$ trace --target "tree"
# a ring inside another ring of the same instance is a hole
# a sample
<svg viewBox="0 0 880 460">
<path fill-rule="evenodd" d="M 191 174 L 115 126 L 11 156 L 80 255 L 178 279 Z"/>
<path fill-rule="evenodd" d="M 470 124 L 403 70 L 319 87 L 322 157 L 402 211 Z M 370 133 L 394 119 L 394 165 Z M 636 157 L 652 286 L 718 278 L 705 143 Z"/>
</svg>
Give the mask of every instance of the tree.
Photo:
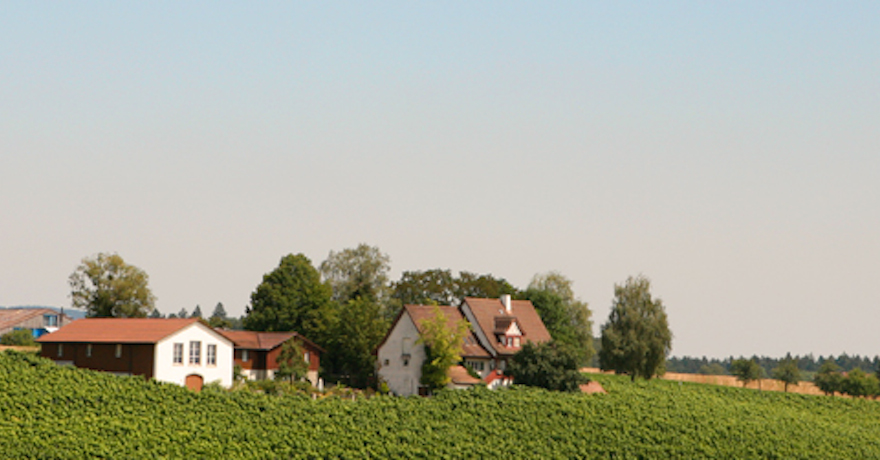
<svg viewBox="0 0 880 460">
<path fill-rule="evenodd" d="M 708 364 L 702 365 L 699 370 L 699 374 L 708 375 L 723 375 L 727 374 L 726 369 L 720 363 L 714 362 Z"/>
<path fill-rule="evenodd" d="M 581 367 L 588 364 L 594 352 L 592 330 L 591 313 L 586 303 L 575 298 L 572 287 L 572 282 L 559 272 L 549 272 L 545 274 L 538 274 L 534 276 L 527 290 L 522 293 L 522 297 L 532 302 L 549 332 L 555 341 L 568 345 L 575 352 Z"/>
<path fill-rule="evenodd" d="M 634 381 L 636 377 L 650 378 L 663 373 L 666 357 L 671 349 L 672 334 L 669 328 L 666 314 L 661 300 L 652 298 L 650 292 L 650 281 L 642 276 L 634 278 L 630 276 L 623 285 L 614 285 L 615 296 L 608 322 L 602 326 L 601 338 L 600 367 L 604 370 L 613 370 L 617 373 L 629 374 Z"/>
<path fill-rule="evenodd" d="M 823 362 L 818 371 L 815 375 L 813 381 L 816 386 L 826 395 L 832 395 L 836 392 L 842 392 L 843 376 L 840 371 L 840 367 L 832 360 L 830 359 Z"/>
<path fill-rule="evenodd" d="M 296 339 L 291 339 L 283 344 L 278 359 L 278 369 L 275 374 L 275 379 L 287 379 L 291 382 L 305 378 L 308 372 L 309 363 L 305 361 L 303 349 Z"/>
<path fill-rule="evenodd" d="M 554 340 L 536 345 L 530 342 L 526 343 L 519 352 L 514 355 L 504 373 L 513 377 L 515 383 L 530 386 L 540 387 L 554 391 L 565 391 L 574 392 L 579 391 L 580 385 L 589 381 L 579 372 L 580 358 L 576 351 L 564 344 L 559 343 Z"/>
<path fill-rule="evenodd" d="M 203 317 L 200 305 L 197 305 L 193 311 L 190 317 L 193 318 L 201 318 Z"/>
<path fill-rule="evenodd" d="M 209 317 L 208 322 L 211 327 L 218 328 L 232 328 L 233 323 L 228 317 L 222 302 L 218 302 L 211 316 Z"/>
<path fill-rule="evenodd" d="M 738 359 L 731 362 L 731 374 L 736 376 L 737 380 L 743 382 L 743 387 L 746 387 L 750 382 L 760 380 L 764 375 L 764 369 L 753 359 Z"/>
<path fill-rule="evenodd" d="M 391 297 L 399 302 L 401 306 L 406 304 L 427 305 L 456 305 L 459 300 L 457 290 L 456 280 L 450 270 L 433 269 L 422 271 L 404 271 L 399 281 L 392 283 Z"/>
<path fill-rule="evenodd" d="M 154 309 L 150 314 L 148 317 L 150 318 L 159 319 L 163 318 L 164 316 L 158 309 Z"/>
<path fill-rule="evenodd" d="M 860 368 L 855 368 L 847 373 L 842 382 L 842 392 L 854 397 L 863 397 L 875 395 L 880 391 L 880 386 L 877 379 L 874 375 L 868 374 Z"/>
<path fill-rule="evenodd" d="M 388 278 L 387 274 L 390 269 L 390 257 L 378 248 L 362 243 L 353 249 L 345 249 L 338 252 L 330 251 L 328 257 L 320 266 L 320 272 L 331 287 L 333 292 L 333 300 L 343 304 L 358 297 L 378 302 L 384 302 L 388 295 Z"/>
<path fill-rule="evenodd" d="M 504 294 L 508 294 L 516 298 L 519 291 L 503 278 L 495 278 L 490 274 L 478 275 L 473 273 L 461 271 L 456 282 L 457 290 L 457 298 L 467 297 L 498 298 Z"/>
<path fill-rule="evenodd" d="M 449 368 L 461 361 L 462 344 L 469 327 L 467 322 L 459 319 L 450 325 L 447 317 L 438 306 L 434 306 L 432 316 L 422 322 L 422 333 L 417 342 L 424 344 L 426 357 L 421 369 L 422 374 L 419 382 L 426 386 L 430 393 L 443 388 L 451 381 L 448 372 Z"/>
<path fill-rule="evenodd" d="M 81 263 L 69 277 L 71 291 L 72 307 L 85 309 L 88 317 L 145 317 L 155 309 L 155 298 L 148 285 L 148 275 L 137 267 L 125 263 L 122 257 L 117 254 L 98 253 L 95 257 L 81 259 Z"/>
<path fill-rule="evenodd" d="M 211 319 L 212 318 L 216 317 L 222 319 L 227 319 L 227 314 L 223 305 L 222 302 L 218 302 L 213 311 L 211 315 Z"/>
<path fill-rule="evenodd" d="M 185 308 L 180 308 L 182 309 L 178 312 L 177 316 L 182 319 L 184 318 L 188 318 L 190 316 Z"/>
<path fill-rule="evenodd" d="M 332 293 L 329 284 L 321 282 L 319 273 L 312 265 L 310 260 L 303 254 L 291 254 L 282 258 L 277 269 L 264 275 L 262 281 L 251 295 L 251 304 L 246 309 L 243 325 L 245 329 L 257 331 L 295 331 L 319 344 L 326 344 L 335 325 L 336 310 L 331 298 Z"/>
<path fill-rule="evenodd" d="M 17 329 L 0 336 L 0 345 L 9 346 L 36 346 L 37 344 L 34 339 L 33 334 L 30 329 Z"/>
<path fill-rule="evenodd" d="M 381 306 L 373 299 L 359 297 L 347 302 L 342 310 L 343 316 L 338 323 L 332 342 L 331 352 L 328 357 L 328 363 L 335 372 L 342 375 L 352 387 L 365 388 L 373 383 L 376 369 L 373 351 L 379 344 L 384 337 L 390 324 L 381 314 Z"/>
<path fill-rule="evenodd" d="M 796 361 L 789 356 L 777 367 L 773 370 L 772 374 L 774 379 L 782 381 L 784 384 L 784 391 L 787 392 L 789 385 L 797 385 L 801 378 L 801 374 Z"/>
</svg>

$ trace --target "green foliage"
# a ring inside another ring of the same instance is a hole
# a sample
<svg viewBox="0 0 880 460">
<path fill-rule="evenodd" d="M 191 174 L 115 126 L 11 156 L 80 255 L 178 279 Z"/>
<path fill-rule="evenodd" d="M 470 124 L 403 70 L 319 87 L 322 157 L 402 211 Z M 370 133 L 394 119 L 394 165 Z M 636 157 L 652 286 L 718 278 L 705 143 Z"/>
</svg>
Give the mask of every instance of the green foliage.
<svg viewBox="0 0 880 460">
<path fill-rule="evenodd" d="M 790 357 L 783 361 L 778 367 L 773 370 L 772 374 L 774 379 L 782 381 L 784 384 L 784 391 L 787 391 L 789 385 L 797 385 L 801 378 L 801 374 L 796 361 Z"/>
<path fill-rule="evenodd" d="M 258 331 L 294 331 L 319 344 L 326 344 L 331 337 L 336 318 L 336 309 L 331 299 L 331 289 L 328 284 L 321 282 L 319 273 L 312 265 L 310 260 L 301 254 L 282 257 L 279 267 L 264 276 L 262 281 L 251 295 L 251 305 L 247 307 L 244 322 L 244 329 Z"/>
<path fill-rule="evenodd" d="M 712 363 L 701 366 L 699 372 L 700 374 L 709 375 L 726 375 L 727 373 L 726 369 L 722 365 L 718 363 Z"/>
<path fill-rule="evenodd" d="M 377 301 L 367 298 L 359 298 L 348 301 L 342 309 L 341 319 L 337 324 L 328 361 L 332 364 L 335 370 L 350 385 L 357 388 L 364 388 L 374 384 L 376 366 L 373 351 L 384 337 L 390 324 L 381 314 L 381 308 Z"/>
<path fill-rule="evenodd" d="M 613 370 L 618 373 L 629 374 L 633 380 L 638 377 L 649 379 L 655 375 L 663 375 L 665 359 L 671 349 L 672 336 L 662 301 L 651 297 L 649 280 L 642 276 L 628 278 L 624 284 L 614 286 L 615 296 L 608 322 L 602 326 L 600 358 L 600 365 L 603 370 Z"/>
<path fill-rule="evenodd" d="M 137 267 L 125 263 L 121 256 L 114 254 L 99 253 L 95 257 L 82 259 L 81 263 L 69 277 L 71 291 L 72 307 L 86 309 L 88 317 L 145 317 L 155 309 L 155 298 L 148 285 L 149 276 Z"/>
<path fill-rule="evenodd" d="M 181 318 L 181 319 L 190 317 L 188 311 L 184 308 L 180 308 L 182 309 L 178 312 L 177 317 Z"/>
<path fill-rule="evenodd" d="M 553 339 L 558 342 L 566 344 L 571 350 L 575 352 L 580 366 L 586 366 L 594 354 L 592 330 L 591 313 L 586 303 L 575 298 L 571 281 L 559 272 L 549 272 L 534 276 L 527 290 L 522 293 L 521 297 L 532 302 Z"/>
<path fill-rule="evenodd" d="M 539 387 L 555 391 L 565 391 L 574 392 L 579 391 L 579 385 L 589 381 L 578 371 L 580 362 L 579 357 L 575 351 L 563 344 L 553 341 L 536 345 L 530 342 L 525 344 L 519 352 L 514 355 L 504 373 L 513 377 L 516 384 Z"/>
<path fill-rule="evenodd" d="M 11 346 L 36 346 L 37 344 L 34 339 L 32 331 L 28 329 L 19 329 L 7 333 L 0 337 L 0 345 Z"/>
<path fill-rule="evenodd" d="M 49 361 L 24 354 L 0 352 L 0 451 L 4 458 L 40 458 L 63 459 L 100 458 L 150 459 L 159 458 L 221 458 L 231 460 L 255 458 L 491 458 L 503 454 L 515 458 L 631 458 L 666 459 L 733 458 L 826 459 L 880 458 L 880 403 L 864 399 L 830 398 L 770 392 L 760 393 L 736 388 L 652 380 L 632 383 L 616 375 L 593 376 L 609 393 L 601 395 L 551 392 L 522 386 L 500 391 L 441 391 L 435 398 L 399 398 L 382 396 L 352 400 L 347 391 L 341 389 L 338 397 L 311 398 L 295 392 L 272 396 L 244 391 L 195 393 L 178 386 L 55 365 Z"/>
<path fill-rule="evenodd" d="M 398 308 L 404 304 L 445 305 L 458 306 L 463 297 L 499 298 L 503 294 L 518 295 L 518 290 L 502 278 L 496 278 L 489 274 L 481 275 L 463 271 L 459 272 L 456 278 L 449 269 L 433 269 L 422 271 L 405 271 L 402 275 L 400 280 L 392 284 L 392 292 L 391 296 Z"/>
<path fill-rule="evenodd" d="M 320 271 L 325 280 L 331 286 L 334 300 L 340 304 L 359 298 L 367 299 L 381 304 L 388 298 L 388 278 L 387 274 L 390 269 L 390 257 L 378 248 L 362 243 L 353 249 L 349 248 L 338 252 L 330 251 L 328 257 L 320 266 Z"/>
<path fill-rule="evenodd" d="M 816 386 L 827 395 L 831 395 L 837 392 L 842 392 L 843 388 L 843 376 L 840 371 L 840 367 L 832 360 L 828 360 L 823 362 L 818 371 L 815 375 L 813 381 Z"/>
<path fill-rule="evenodd" d="M 164 316 L 158 309 L 154 309 L 150 314 L 148 317 L 150 318 L 159 319 L 164 317 Z"/>
<path fill-rule="evenodd" d="M 866 374 L 863 370 L 856 368 L 851 371 L 843 378 L 842 385 L 842 392 L 854 397 L 864 397 L 877 395 L 880 391 L 880 385 L 877 378 L 872 374 Z"/>
<path fill-rule="evenodd" d="M 300 380 L 306 377 L 309 367 L 309 363 L 305 361 L 303 349 L 297 340 L 293 339 L 283 343 L 278 359 L 278 369 L 275 374 L 275 379 L 286 379 L 291 382 Z"/>
<path fill-rule="evenodd" d="M 449 368 L 461 361 L 461 349 L 463 341 L 469 327 L 467 322 L 463 320 L 458 320 L 450 327 L 446 316 L 438 306 L 434 306 L 432 317 L 423 321 L 421 325 L 422 333 L 417 343 L 425 344 L 426 359 L 422 366 L 420 383 L 426 386 L 430 393 L 444 388 L 450 381 L 448 373 Z"/>
<path fill-rule="evenodd" d="M 203 316 L 200 306 L 201 305 L 197 305 L 190 316 L 192 318 L 202 318 Z"/>
<path fill-rule="evenodd" d="M 761 379 L 764 375 L 764 369 L 753 359 L 740 359 L 732 361 L 731 365 L 731 374 L 735 376 L 738 380 L 742 382 L 744 387 L 753 381 Z"/>
</svg>

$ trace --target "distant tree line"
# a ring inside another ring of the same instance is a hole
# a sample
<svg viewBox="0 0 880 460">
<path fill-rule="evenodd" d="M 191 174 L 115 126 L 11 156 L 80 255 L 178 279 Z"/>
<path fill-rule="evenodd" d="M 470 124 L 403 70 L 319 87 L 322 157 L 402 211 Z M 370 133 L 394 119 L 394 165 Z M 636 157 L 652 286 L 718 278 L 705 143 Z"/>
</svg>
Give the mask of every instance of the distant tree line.
<svg viewBox="0 0 880 460">
<path fill-rule="evenodd" d="M 789 354 L 781 358 L 773 358 L 765 356 L 752 356 L 750 359 L 756 362 L 763 370 L 765 375 L 772 375 L 772 371 L 777 368 L 786 360 L 793 360 L 799 369 L 809 375 L 818 372 L 823 364 L 828 361 L 832 362 L 843 372 L 848 372 L 858 368 L 867 373 L 873 373 L 880 368 L 880 356 L 869 357 L 844 353 L 838 356 L 830 355 L 826 357 L 821 355 L 817 358 L 810 354 L 802 356 L 798 355 L 793 356 Z M 684 357 L 671 357 L 666 360 L 666 368 L 667 372 L 716 375 L 733 374 L 731 367 L 736 358 L 732 356 L 722 359 L 701 357 Z"/>
</svg>

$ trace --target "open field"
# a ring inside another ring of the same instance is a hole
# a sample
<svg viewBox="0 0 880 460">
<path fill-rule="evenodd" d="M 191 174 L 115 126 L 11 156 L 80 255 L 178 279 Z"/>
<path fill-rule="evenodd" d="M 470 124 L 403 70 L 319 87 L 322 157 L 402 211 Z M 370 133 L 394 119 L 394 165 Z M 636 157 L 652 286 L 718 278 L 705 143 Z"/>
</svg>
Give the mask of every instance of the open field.
<svg viewBox="0 0 880 460">
<path fill-rule="evenodd" d="M 486 458 L 501 455 L 520 458 L 808 458 L 823 459 L 880 458 L 880 402 L 745 390 L 738 388 L 659 380 L 630 382 L 625 376 L 594 375 L 609 394 L 564 394 L 522 388 L 494 391 L 449 391 L 432 398 L 377 397 L 356 400 L 328 397 L 316 401 L 300 395 L 274 396 L 210 389 L 198 393 L 173 385 L 60 366 L 25 353 L 0 352 L 0 452 L 8 458 Z"/>
<path fill-rule="evenodd" d="M 712 375 L 677 373 L 671 373 L 667 372 L 661 379 L 666 380 L 736 387 L 743 388 L 742 382 L 738 381 L 735 376 L 725 375 Z M 759 381 L 752 382 L 744 388 L 767 391 L 784 391 L 784 385 L 781 381 L 770 379 L 762 379 Z M 825 395 L 811 382 L 802 381 L 797 385 L 790 385 L 787 392 L 811 395 Z M 604 374 L 599 368 L 585 368 L 581 370 L 586 373 L 597 374 Z"/>
</svg>

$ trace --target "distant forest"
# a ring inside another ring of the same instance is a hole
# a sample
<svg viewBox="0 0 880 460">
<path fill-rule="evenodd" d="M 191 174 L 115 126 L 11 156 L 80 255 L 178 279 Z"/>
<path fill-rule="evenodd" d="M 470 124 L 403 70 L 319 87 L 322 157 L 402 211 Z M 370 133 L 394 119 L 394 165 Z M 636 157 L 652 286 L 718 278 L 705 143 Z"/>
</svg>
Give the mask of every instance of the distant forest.
<svg viewBox="0 0 880 460">
<path fill-rule="evenodd" d="M 806 374 L 816 373 L 824 361 L 833 360 L 841 369 L 841 371 L 846 372 L 859 368 L 868 373 L 872 373 L 880 367 L 880 357 L 876 356 L 872 358 L 855 355 L 849 355 L 845 353 L 836 357 L 830 354 L 827 358 L 820 355 L 817 359 L 811 354 L 804 356 L 793 356 L 789 354 L 784 358 L 772 358 L 764 356 L 760 357 L 756 356 L 751 357 L 764 369 L 766 375 L 770 376 L 773 369 L 777 367 L 785 359 L 793 358 L 798 364 L 799 369 Z M 729 374 L 731 363 L 735 358 L 731 356 L 722 360 L 716 358 L 708 359 L 704 357 L 700 358 L 692 357 L 671 357 L 666 362 L 666 372 L 716 375 Z"/>
</svg>

